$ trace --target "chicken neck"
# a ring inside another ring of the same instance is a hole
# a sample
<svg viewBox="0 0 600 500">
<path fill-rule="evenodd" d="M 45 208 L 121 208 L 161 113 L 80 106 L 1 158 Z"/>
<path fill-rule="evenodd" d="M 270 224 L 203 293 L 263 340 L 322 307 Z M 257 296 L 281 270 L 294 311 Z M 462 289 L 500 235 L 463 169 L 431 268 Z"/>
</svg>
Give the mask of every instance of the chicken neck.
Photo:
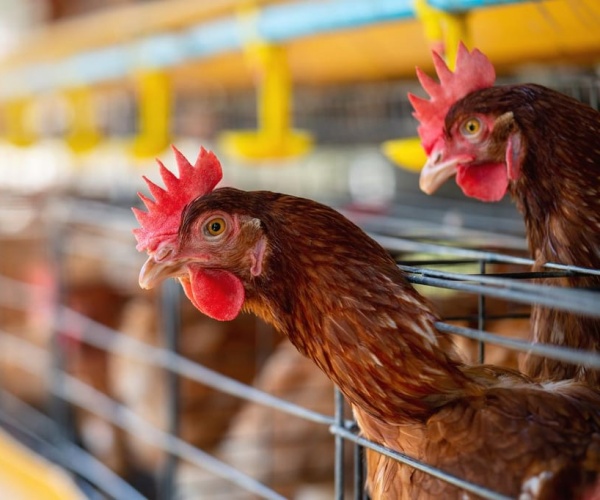
<svg viewBox="0 0 600 500">
<path fill-rule="evenodd" d="M 531 86 L 531 92 L 535 92 L 535 106 L 525 101 L 516 107 L 515 115 L 524 138 L 526 153 L 521 170 L 521 176 L 512 186 L 511 193 L 524 217 L 529 247 L 535 261 L 534 270 L 541 271 L 547 261 L 592 268 L 600 268 L 600 148 L 594 146 L 600 133 L 600 113 L 562 94 L 536 86 Z M 596 351 L 600 350 L 600 320 L 536 306 L 532 310 L 532 335 L 534 340 Z M 530 376 L 558 380 L 568 378 L 584 380 L 595 386 L 600 385 L 600 372 L 571 364 L 532 356 L 526 361 L 525 370 Z M 552 278 L 541 280 L 547 285 L 600 289 L 600 276 L 573 276 L 558 279 Z"/>
<path fill-rule="evenodd" d="M 285 210 L 287 197 L 282 196 L 269 211 L 259 214 L 267 232 L 269 247 L 265 271 L 247 290 L 246 308 L 266 320 L 287 336 L 300 352 L 313 360 L 338 386 L 350 402 L 375 417 L 389 421 L 423 419 L 440 406 L 473 390 L 474 384 L 462 373 L 450 339 L 436 330 L 434 324 L 437 319 L 427 303 L 411 286 L 388 253 L 352 223 L 333 210 L 309 201 L 296 198 L 293 213 Z M 276 214 L 285 211 L 286 224 L 282 224 Z"/>
</svg>

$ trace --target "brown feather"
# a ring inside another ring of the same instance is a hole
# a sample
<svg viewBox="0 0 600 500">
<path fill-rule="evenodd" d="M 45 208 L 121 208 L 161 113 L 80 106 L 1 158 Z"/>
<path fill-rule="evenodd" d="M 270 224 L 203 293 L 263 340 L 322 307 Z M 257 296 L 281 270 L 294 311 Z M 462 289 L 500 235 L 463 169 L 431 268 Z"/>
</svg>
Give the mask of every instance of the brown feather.
<svg viewBox="0 0 600 500">
<path fill-rule="evenodd" d="M 474 92 L 455 104 L 446 117 L 445 128 L 450 131 L 454 124 L 476 112 L 498 117 L 510 111 L 523 141 L 524 157 L 519 178 L 511 183 L 510 192 L 524 216 L 530 250 L 536 261 L 535 270 L 541 270 L 544 263 L 551 262 L 600 269 L 600 113 L 587 105 L 553 90 L 533 84 L 489 88 Z M 532 313 L 532 336 L 534 341 L 585 349 L 600 352 L 600 319 L 534 306 Z M 600 371 L 552 359 L 530 356 L 523 367 L 529 375 L 545 380 L 557 380 L 573 378 L 585 381 L 595 387 L 600 387 Z M 574 276 L 569 278 L 540 280 L 545 284 L 572 287 L 600 289 L 600 276 Z M 506 152 L 505 142 L 509 130 L 505 127 L 493 136 L 488 151 L 490 159 L 503 162 Z"/>
<path fill-rule="evenodd" d="M 207 214 L 222 212 L 261 223 L 242 225 L 234 240 L 224 240 L 223 247 L 205 245 L 214 253 L 231 255 L 230 261 L 220 264 L 243 279 L 246 295 L 245 308 L 271 323 L 289 338 L 299 351 L 313 360 L 340 388 L 352 405 L 358 423 L 365 437 L 425 461 L 454 474 L 516 497 L 528 479 L 543 472 L 552 477 L 568 476 L 572 489 L 581 486 L 577 480 L 583 469 L 586 481 L 594 481 L 600 471 L 597 453 L 589 458 L 588 449 L 600 434 L 600 397 L 592 390 L 573 381 L 540 386 L 516 371 L 487 366 L 470 367 L 460 362 L 449 337 L 435 330 L 436 314 L 408 282 L 388 253 L 356 226 L 334 210 L 312 201 L 268 192 L 246 192 L 224 187 L 196 200 L 184 212 L 180 232 L 180 251 L 184 256 L 189 242 L 203 249 L 196 220 L 206 220 Z M 373 498 L 462 498 L 460 489 L 373 452 L 367 452 L 368 484 Z M 245 245 L 263 238 L 268 242 L 259 276 L 250 274 Z M 242 246 L 234 251 L 236 241 Z"/>
</svg>

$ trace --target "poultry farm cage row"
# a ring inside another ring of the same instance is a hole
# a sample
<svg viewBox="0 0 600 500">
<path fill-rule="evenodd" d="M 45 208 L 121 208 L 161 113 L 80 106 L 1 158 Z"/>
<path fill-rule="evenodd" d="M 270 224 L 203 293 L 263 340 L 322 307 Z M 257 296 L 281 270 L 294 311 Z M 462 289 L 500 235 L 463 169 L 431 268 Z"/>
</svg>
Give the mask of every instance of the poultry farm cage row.
<svg viewBox="0 0 600 500">
<path fill-rule="evenodd" d="M 267 326 L 252 317 L 242 317 L 230 324 L 215 323 L 201 316 L 182 295 L 178 283 L 169 280 L 157 293 L 139 291 L 136 277 L 144 258 L 136 252 L 130 229 L 135 226 L 128 199 L 114 205 L 75 198 L 22 197 L 5 193 L 0 209 L 2 256 L 0 263 L 0 421 L 4 429 L 43 456 L 72 472 L 89 498 L 155 498 L 200 499 L 365 498 L 363 453 L 365 446 L 441 478 L 483 498 L 501 499 L 505 497 L 362 438 L 341 395 L 322 374 Z M 385 212 L 361 211 L 352 205 L 338 207 L 393 254 L 412 282 L 439 310 L 444 320 L 436 327 L 454 336 L 458 346 L 470 360 L 517 368 L 520 355 L 533 353 L 600 369 L 600 356 L 591 352 L 528 343 L 530 305 L 537 304 L 599 317 L 598 291 L 568 289 L 539 284 L 538 279 L 600 274 L 599 270 L 549 263 L 539 272 L 532 272 L 521 219 L 511 204 L 480 205 L 463 199 L 427 197 L 411 190 L 401 193 Z M 313 105 L 300 107 L 295 120 L 324 142 L 379 141 L 396 134 L 415 131 L 406 106 L 406 85 L 378 84 L 368 91 L 347 88 L 332 101 L 326 91 L 307 91 L 298 97 Z M 585 80 L 583 85 L 566 83 L 560 89 L 598 107 L 598 80 Z M 213 100 L 212 107 L 224 120 L 239 123 L 245 106 L 231 106 L 231 117 Z"/>
</svg>

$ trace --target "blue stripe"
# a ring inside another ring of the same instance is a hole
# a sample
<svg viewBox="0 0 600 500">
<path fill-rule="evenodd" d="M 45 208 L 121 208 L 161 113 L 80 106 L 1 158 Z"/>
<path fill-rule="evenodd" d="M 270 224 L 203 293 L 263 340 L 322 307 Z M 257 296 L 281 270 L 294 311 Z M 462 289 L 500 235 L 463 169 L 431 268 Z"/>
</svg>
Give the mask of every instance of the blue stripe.
<svg viewBox="0 0 600 500">
<path fill-rule="evenodd" d="M 75 85 L 90 84 L 122 78 L 138 68 L 165 68 L 191 60 L 195 60 L 241 49 L 248 34 L 243 31 L 248 29 L 235 15 L 195 26 L 183 31 L 154 35 L 129 43 L 81 53 L 52 64 L 34 64 L 3 75 L 0 81 L 0 95 L 18 95 Z M 274 5 L 262 8 L 258 13 L 254 32 L 260 39 L 270 42 L 283 42 L 298 38 L 389 21 L 414 18 L 413 0 L 313 0 L 303 2 Z M 518 2 L 524 0 L 429 0 L 431 5 L 444 10 L 455 11 Z"/>
</svg>

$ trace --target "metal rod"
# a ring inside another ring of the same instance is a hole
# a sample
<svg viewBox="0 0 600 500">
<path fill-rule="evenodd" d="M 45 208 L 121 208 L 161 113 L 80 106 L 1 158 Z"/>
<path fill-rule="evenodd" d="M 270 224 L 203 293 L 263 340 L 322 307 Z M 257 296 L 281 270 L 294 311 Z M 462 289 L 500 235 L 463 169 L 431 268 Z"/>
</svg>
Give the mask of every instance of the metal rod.
<svg viewBox="0 0 600 500">
<path fill-rule="evenodd" d="M 344 500 L 345 480 L 344 446 L 344 441 L 343 437 L 339 435 L 335 435 L 335 444 L 334 487 L 334 496 L 336 500 Z M 334 403 L 335 411 L 334 418 L 337 426 L 344 426 L 344 397 L 338 387 L 334 387 Z"/>
<path fill-rule="evenodd" d="M 485 330 L 485 296 L 481 292 L 478 296 L 478 330 Z M 478 340 L 478 360 L 480 364 L 484 364 L 485 354 L 485 344 L 482 340 Z M 480 272 L 482 275 L 485 274 L 486 268 L 486 262 L 482 259 L 480 262 Z"/>
<path fill-rule="evenodd" d="M 330 425 L 335 422 L 334 418 L 309 410 L 302 406 L 294 404 L 231 378 L 191 361 L 186 358 L 150 345 L 120 333 L 90 319 L 70 309 L 65 308 L 66 312 L 63 318 L 66 322 L 75 320 L 85 322 L 88 326 L 81 335 L 81 340 L 111 352 L 124 354 L 140 361 L 158 366 L 173 371 L 181 376 L 201 383 L 207 386 L 248 401 L 252 401 L 320 424 Z"/>
<path fill-rule="evenodd" d="M 600 318 L 600 311 L 597 306 L 600 294 L 593 292 L 566 288 L 534 285 L 526 283 L 503 282 L 497 278 L 482 278 L 456 274 L 449 278 L 446 274 L 443 278 L 432 277 L 426 273 L 408 275 L 409 281 L 413 283 L 464 291 L 474 293 L 480 293 L 487 296 L 506 299 L 511 301 L 529 304 L 537 304 L 567 311 L 580 313 Z M 495 287 L 487 286 L 492 284 L 499 285 Z"/>
<path fill-rule="evenodd" d="M 598 353 L 544 343 L 532 343 L 527 341 L 504 337 L 499 335 L 473 329 L 462 327 L 441 322 L 437 322 L 435 325 L 438 330 L 449 333 L 456 334 L 469 338 L 499 345 L 518 351 L 536 354 L 555 359 L 585 366 L 596 369 L 600 369 L 600 356 Z"/>
<path fill-rule="evenodd" d="M 283 496 L 235 468 L 217 459 L 213 456 L 193 446 L 186 442 L 152 426 L 125 407 L 116 403 L 112 400 L 93 388 L 71 376 L 65 375 L 64 385 L 57 389 L 61 396 L 75 404 L 105 418 L 126 431 L 136 435 L 142 439 L 202 468 L 248 491 L 270 500 L 286 500 Z"/>
<path fill-rule="evenodd" d="M 532 266 L 536 263 L 532 259 L 503 254 L 494 252 L 470 249 L 454 246 L 445 245 L 407 239 L 386 236 L 370 232 L 366 232 L 369 236 L 379 243 L 385 248 L 391 251 L 430 253 L 467 258 L 478 260 L 483 259 L 490 263 L 499 263 L 516 264 Z M 585 267 L 548 262 L 544 264 L 544 268 L 594 275 L 600 275 L 600 269 L 585 268 Z"/>
<path fill-rule="evenodd" d="M 83 331 L 81 340 L 111 352 L 129 355 L 146 363 L 155 363 L 165 368 L 174 370 L 181 375 L 227 393 L 259 404 L 263 404 L 318 423 L 329 425 L 333 423 L 334 419 L 281 400 L 267 393 L 240 383 L 179 356 L 163 352 L 159 349 L 129 337 L 96 322 L 72 310 L 65 308 L 65 314 L 60 318 L 66 325 L 70 321 L 84 322 L 87 326 Z M 593 367 L 600 368 L 600 356 L 594 353 L 545 344 L 532 344 L 528 342 L 511 339 L 485 332 L 439 323 L 437 325 L 440 330 L 461 335 L 478 340 L 479 339 L 509 348 Z M 20 284 L 13 280 L 8 281 L 16 287 Z M 511 299 L 510 292 L 505 293 Z M 27 285 L 21 284 L 25 290 Z M 466 286 L 467 291 L 472 287 Z M 68 329 L 64 334 L 69 335 Z M 0 281 L 5 279 L 0 276 Z"/>
<path fill-rule="evenodd" d="M 181 288 L 175 280 L 166 280 L 161 287 L 161 320 L 163 327 L 163 337 L 165 349 L 169 352 L 177 354 L 181 325 L 180 304 Z M 166 370 L 165 375 L 167 412 L 166 413 L 166 429 L 173 436 L 179 436 L 180 392 L 180 384 L 179 375 L 174 371 Z M 166 500 L 173 497 L 175 490 L 175 476 L 178 459 L 176 455 L 169 453 L 166 458 L 160 475 L 158 489 L 160 498 Z"/>
<path fill-rule="evenodd" d="M 179 356 L 164 351 L 119 333 L 72 310 L 68 310 L 70 316 L 87 323 L 89 327 L 84 329 L 81 340 L 109 351 L 127 355 L 148 363 L 154 363 L 165 368 L 175 370 L 181 375 L 232 395 L 251 401 L 278 409 L 315 422 L 330 425 L 336 421 L 332 418 L 309 410 L 303 407 L 286 402 L 252 387 L 247 386 Z M 527 352 L 600 369 L 600 354 L 559 346 L 537 343 L 533 344 L 526 341 L 504 337 L 490 333 L 437 322 L 436 327 L 442 331 L 462 335 L 476 340 L 480 339 L 516 350 Z"/>
<path fill-rule="evenodd" d="M 354 483 L 354 496 L 355 500 L 362 500 L 366 498 L 365 477 L 364 448 L 359 443 L 354 443 L 354 473 L 353 477 Z"/>
<path fill-rule="evenodd" d="M 65 301 L 66 291 L 65 268 L 64 255 L 61 251 L 69 235 L 67 229 L 61 225 L 55 225 L 50 242 L 51 260 L 54 272 L 53 309 L 54 318 L 50 346 L 51 361 L 49 368 L 48 378 L 53 385 L 60 385 L 62 378 L 62 374 L 66 369 L 66 355 L 61 338 L 64 330 L 61 326 L 64 322 L 62 317 L 64 310 L 62 305 Z M 74 434 L 69 404 L 56 393 L 51 393 L 49 397 L 49 413 L 57 423 L 56 445 L 68 441 L 74 441 Z"/>
</svg>

